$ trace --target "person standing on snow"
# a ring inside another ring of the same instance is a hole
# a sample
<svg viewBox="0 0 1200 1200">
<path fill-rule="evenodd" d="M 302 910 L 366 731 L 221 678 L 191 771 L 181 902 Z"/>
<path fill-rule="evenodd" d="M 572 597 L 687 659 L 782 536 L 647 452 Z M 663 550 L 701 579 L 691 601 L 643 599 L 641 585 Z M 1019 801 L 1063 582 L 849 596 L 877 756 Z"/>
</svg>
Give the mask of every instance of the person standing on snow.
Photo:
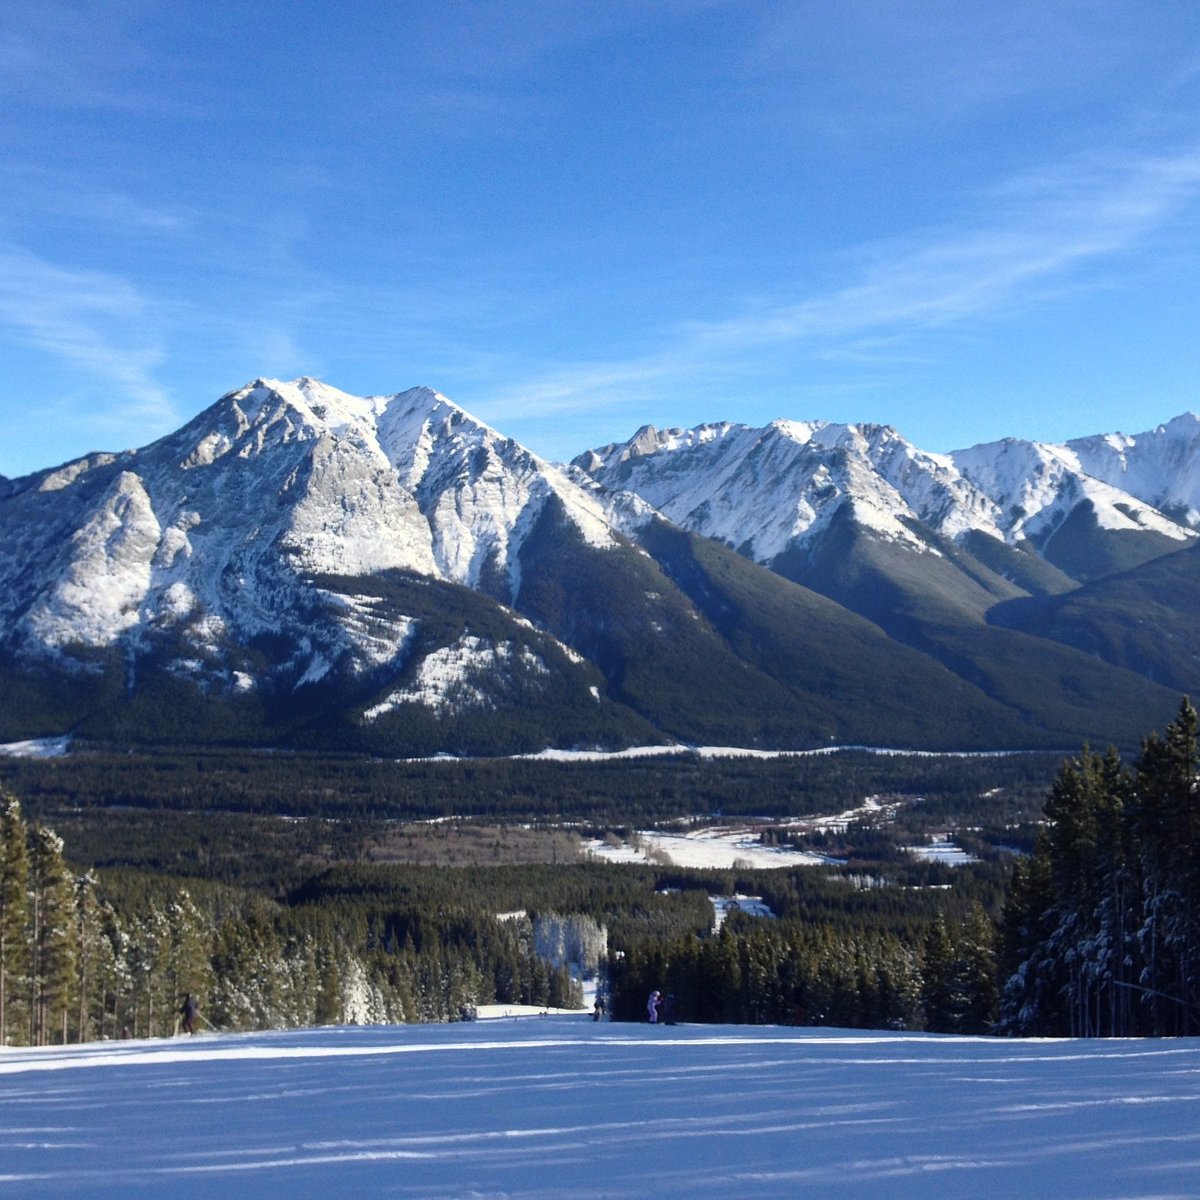
<svg viewBox="0 0 1200 1200">
<path fill-rule="evenodd" d="M 652 1024 L 656 1024 L 658 1021 L 659 1005 L 661 1000 L 661 993 L 657 990 L 653 990 L 648 997 L 647 1006 L 648 1021 Z"/>
<path fill-rule="evenodd" d="M 194 1035 L 196 1031 L 195 1024 L 198 1013 L 198 1005 L 194 997 L 190 993 L 185 996 L 180 1012 L 182 1019 L 180 1027 L 190 1035 Z"/>
</svg>

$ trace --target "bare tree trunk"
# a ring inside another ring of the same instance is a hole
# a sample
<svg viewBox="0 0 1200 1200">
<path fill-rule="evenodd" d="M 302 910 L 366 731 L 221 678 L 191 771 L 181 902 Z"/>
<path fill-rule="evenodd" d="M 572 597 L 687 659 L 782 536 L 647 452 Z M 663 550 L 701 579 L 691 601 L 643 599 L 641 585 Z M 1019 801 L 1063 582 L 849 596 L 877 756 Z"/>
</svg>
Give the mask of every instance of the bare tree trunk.
<svg viewBox="0 0 1200 1200">
<path fill-rule="evenodd" d="M 79 981 L 80 994 L 79 1001 L 77 1041 L 81 1043 L 85 1041 L 86 1010 L 86 999 L 87 981 L 86 966 L 81 971 Z"/>
</svg>

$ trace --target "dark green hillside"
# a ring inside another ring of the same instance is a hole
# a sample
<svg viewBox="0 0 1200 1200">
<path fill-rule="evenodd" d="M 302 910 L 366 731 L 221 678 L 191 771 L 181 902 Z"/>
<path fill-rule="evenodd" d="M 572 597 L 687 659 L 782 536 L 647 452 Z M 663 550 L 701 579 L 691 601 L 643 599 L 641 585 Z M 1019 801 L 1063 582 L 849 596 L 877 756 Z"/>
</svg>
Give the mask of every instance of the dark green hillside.
<svg viewBox="0 0 1200 1200">
<path fill-rule="evenodd" d="M 1162 686 L 1132 671 L 1117 669 L 1092 655 L 1021 632 L 988 624 L 988 614 L 1000 604 L 1026 603 L 1017 590 L 964 550 L 936 557 L 899 549 L 861 529 L 847 517 L 831 530 L 814 556 L 781 558 L 775 569 L 874 621 L 895 639 L 928 655 L 1002 705 L 1019 720 L 1022 732 L 1015 744 L 1061 749 L 1083 741 L 1136 746 L 1147 723 L 1167 721 L 1177 702 L 1178 689 Z"/>
<path fill-rule="evenodd" d="M 71 675 L 50 670 L 43 664 L 16 663 L 0 653 L 0 741 L 17 741 L 31 738 L 52 737 L 81 728 L 89 715 L 121 701 L 121 682 L 114 662 L 111 669 Z"/>
<path fill-rule="evenodd" d="M 931 553 L 916 553 L 908 547 L 898 547 L 864 530 L 847 509 L 841 509 L 812 553 L 787 551 L 770 564 L 772 570 L 831 599 L 872 621 L 900 641 L 919 646 L 923 629 L 928 623 L 945 624 L 979 621 L 996 602 L 1022 595 L 1022 590 L 961 549 L 943 541 L 924 528 L 918 531 L 931 546 Z"/>
<path fill-rule="evenodd" d="M 522 587 L 516 603 L 520 610 L 596 664 L 604 674 L 610 694 L 673 737 L 699 743 L 773 747 L 822 745 L 828 737 L 829 723 L 797 708 L 795 692 L 751 663 L 737 657 L 707 619 L 650 557 L 626 544 L 604 550 L 588 546 L 574 528 L 549 504 L 522 551 Z"/>
<path fill-rule="evenodd" d="M 643 544 L 704 614 L 737 655 L 788 686 L 795 693 L 794 706 L 832 741 L 922 747 L 967 748 L 1019 743 L 1026 735 L 1015 716 L 934 660 L 887 637 L 878 626 L 813 591 L 783 579 L 712 540 L 701 538 L 658 522 L 643 534 Z"/>
<path fill-rule="evenodd" d="M 1107 530 L 1099 526 L 1092 501 L 1083 501 L 1041 542 L 1040 549 L 1046 559 L 1072 577 L 1081 581 L 1095 580 L 1136 567 L 1179 549 L 1180 543 L 1162 534 L 1151 531 Z"/>
<path fill-rule="evenodd" d="M 1113 665 L 1129 669 L 1181 693 L 1200 694 L 1200 546 L 1165 555 L 1135 569 L 1086 585 L 1065 596 L 1040 599 L 1023 599 L 998 606 L 989 613 L 990 622 L 1073 647 Z"/>
<path fill-rule="evenodd" d="M 1074 742 L 1135 748 L 1147 724 L 1166 723 L 1178 702 L 1178 690 L 1159 685 L 1134 672 L 1113 667 L 1080 651 L 1010 630 L 984 626 L 929 627 L 925 632 L 928 651 L 964 678 L 974 680 L 982 690 L 1024 717 L 1028 731 L 1026 744 L 1062 749 Z"/>
<path fill-rule="evenodd" d="M 1079 586 L 1077 580 L 1044 559 L 1027 543 L 1012 547 L 990 535 L 972 530 L 962 540 L 962 548 L 980 563 L 1031 595 L 1055 595 L 1070 591 Z"/>
</svg>

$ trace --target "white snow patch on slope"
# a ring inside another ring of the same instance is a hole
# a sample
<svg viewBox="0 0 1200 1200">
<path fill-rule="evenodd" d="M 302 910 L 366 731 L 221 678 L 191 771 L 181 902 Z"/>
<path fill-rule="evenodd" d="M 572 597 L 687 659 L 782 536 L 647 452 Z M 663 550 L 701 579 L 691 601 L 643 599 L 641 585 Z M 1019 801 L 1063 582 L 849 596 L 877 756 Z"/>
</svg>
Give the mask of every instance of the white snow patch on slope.
<svg viewBox="0 0 1200 1200">
<path fill-rule="evenodd" d="M 486 678 L 498 669 L 517 661 L 526 669 L 537 674 L 548 674 L 548 669 L 540 658 L 524 647 L 517 648 L 510 642 L 495 644 L 473 635 L 463 635 L 454 645 L 441 648 L 428 654 L 418 666 L 415 679 L 410 685 L 392 692 L 383 702 L 364 711 L 364 719 L 372 721 L 403 703 L 415 703 L 445 712 L 456 712 L 489 706 L 491 701 L 486 690 L 472 683 L 473 678 Z"/>
<path fill-rule="evenodd" d="M 408 617 L 386 617 L 380 610 L 387 611 L 380 598 L 368 595 L 347 595 L 321 589 L 319 593 L 339 607 L 339 623 L 350 639 L 356 652 L 357 665 L 362 669 L 369 669 L 393 662 L 403 655 L 418 625 L 418 620 Z"/>
<path fill-rule="evenodd" d="M 64 757 L 68 752 L 71 740 L 69 734 L 59 737 L 34 739 L 0 744 L 0 756 L 15 758 L 34 758 L 38 759 Z"/>
</svg>

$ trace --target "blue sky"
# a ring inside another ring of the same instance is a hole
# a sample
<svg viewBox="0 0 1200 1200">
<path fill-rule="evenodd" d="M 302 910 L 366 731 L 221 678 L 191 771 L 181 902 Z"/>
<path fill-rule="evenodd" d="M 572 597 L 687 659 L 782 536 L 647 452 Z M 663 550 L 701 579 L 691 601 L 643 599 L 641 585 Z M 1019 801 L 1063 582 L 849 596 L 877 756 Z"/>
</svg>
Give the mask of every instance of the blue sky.
<svg viewBox="0 0 1200 1200">
<path fill-rule="evenodd" d="M 1009 435 L 1051 440 L 1106 430 L 1140 431 L 1200 405 L 1200 10 L 1191 1 L 801 0 L 776 4 L 713 0 L 492 0 L 476 3 L 7 0 L 0 13 L 0 474 L 18 475 L 88 451 L 146 444 L 253 377 L 312 375 L 359 395 L 430 385 L 550 459 L 631 435 L 638 427 L 790 418 L 888 422 L 927 450 L 946 450 Z"/>
</svg>

